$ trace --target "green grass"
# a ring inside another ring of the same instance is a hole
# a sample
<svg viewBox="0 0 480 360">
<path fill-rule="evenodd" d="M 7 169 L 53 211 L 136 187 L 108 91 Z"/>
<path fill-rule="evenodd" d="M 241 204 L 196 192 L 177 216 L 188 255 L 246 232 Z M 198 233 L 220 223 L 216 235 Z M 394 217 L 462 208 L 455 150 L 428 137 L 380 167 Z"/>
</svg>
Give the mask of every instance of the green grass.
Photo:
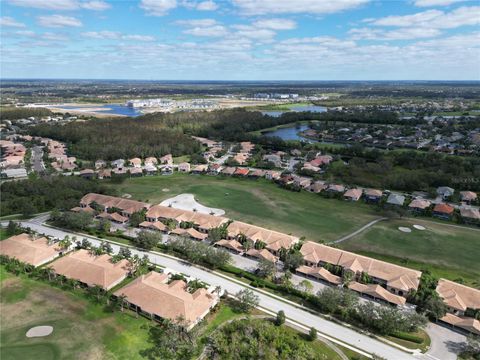
<svg viewBox="0 0 480 360">
<path fill-rule="evenodd" d="M 1 228 L 0 226 L 0 240 L 3 240 L 9 237 L 7 234 L 7 232 L 5 228 Z"/>
<path fill-rule="evenodd" d="M 436 222 L 412 218 L 408 219 L 399 219 L 380 222 L 356 236 L 340 244 L 341 248 L 371 256 L 384 260 L 420 270 L 429 269 L 434 275 L 452 280 L 457 280 L 461 278 L 470 286 L 480 287 L 480 281 L 478 275 L 480 271 L 480 263 L 478 259 L 480 252 L 480 231 L 464 227 L 456 227 Z M 412 228 L 412 233 L 403 233 L 398 230 L 399 225 Z M 414 223 L 427 227 L 423 232 L 413 228 Z"/>
<path fill-rule="evenodd" d="M 29 279 L 24 276 L 5 275 L 5 271 L 2 265 L 0 272 L 2 281 L 0 298 L 2 310 L 0 316 L 2 327 L 0 333 L 1 346 L 0 351 L 0 359 L 33 359 L 37 360 L 93 358 L 110 359 L 142 359 L 138 352 L 147 347 L 147 325 L 152 322 L 142 317 L 137 318 L 133 313 L 128 311 L 111 313 L 104 310 L 103 306 L 86 299 L 82 291 L 69 292 L 58 289 L 44 283 Z M 28 329 L 39 325 L 51 325 L 55 329 L 52 334 L 44 338 L 26 338 L 25 334 Z"/>
<path fill-rule="evenodd" d="M 408 335 L 413 335 L 423 339 L 423 343 L 417 343 L 396 337 L 392 336 L 386 336 L 385 338 L 395 343 L 407 348 L 412 349 L 419 349 L 423 352 L 425 352 L 429 349 L 431 342 L 431 340 L 427 333 L 423 330 L 420 330 L 416 332 Z"/>
<path fill-rule="evenodd" d="M 372 207 L 364 204 L 354 204 L 332 199 L 326 199 L 314 194 L 306 192 L 292 192 L 285 190 L 266 180 L 241 179 L 228 177 L 200 176 L 176 173 L 171 176 L 155 176 L 127 179 L 123 184 L 110 184 L 119 194 L 128 193 L 135 199 L 149 202 L 153 204 L 182 193 L 193 193 L 200 203 L 209 206 L 224 209 L 227 217 L 287 233 L 315 241 L 331 241 L 350 233 L 379 216 L 374 211 Z"/>
</svg>

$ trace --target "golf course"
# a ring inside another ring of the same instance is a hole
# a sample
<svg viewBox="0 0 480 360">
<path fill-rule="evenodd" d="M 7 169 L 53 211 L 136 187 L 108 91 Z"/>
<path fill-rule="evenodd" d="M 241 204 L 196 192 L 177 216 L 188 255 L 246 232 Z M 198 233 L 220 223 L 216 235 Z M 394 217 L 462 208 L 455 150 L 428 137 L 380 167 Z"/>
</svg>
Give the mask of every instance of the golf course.
<svg viewBox="0 0 480 360">
<path fill-rule="evenodd" d="M 126 179 L 122 184 L 111 184 L 117 191 L 117 195 L 129 194 L 135 199 L 157 204 L 164 200 L 183 193 L 191 193 L 203 205 L 223 209 L 228 217 L 319 242 L 330 242 L 352 233 L 373 220 L 384 216 L 374 207 L 361 202 L 356 203 L 324 198 L 318 195 L 304 191 L 300 192 L 287 191 L 268 181 L 218 176 L 191 175 L 176 173 L 170 176 L 155 176 Z M 344 242 L 337 244 L 341 248 L 420 270 L 428 269 L 437 275 L 453 280 L 461 279 L 468 285 L 479 287 L 480 264 L 477 259 L 480 252 L 480 230 L 455 225 L 450 222 L 439 222 L 432 219 L 412 218 L 402 218 L 380 222 Z M 405 233 L 399 231 L 397 227 L 409 227 L 413 232 Z M 426 227 L 423 231 L 412 228 L 415 223 Z"/>
</svg>

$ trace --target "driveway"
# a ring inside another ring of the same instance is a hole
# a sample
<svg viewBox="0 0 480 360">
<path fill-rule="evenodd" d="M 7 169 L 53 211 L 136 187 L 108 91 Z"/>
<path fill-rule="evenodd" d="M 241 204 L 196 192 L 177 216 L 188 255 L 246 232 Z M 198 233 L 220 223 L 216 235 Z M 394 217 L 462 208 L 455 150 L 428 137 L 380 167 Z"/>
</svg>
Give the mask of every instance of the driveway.
<svg viewBox="0 0 480 360">
<path fill-rule="evenodd" d="M 447 360 L 456 360 L 462 344 L 466 342 L 466 336 L 453 331 L 447 328 L 437 324 L 429 323 L 426 330 L 431 339 L 431 346 L 429 350 L 426 354 L 432 358 Z"/>
</svg>

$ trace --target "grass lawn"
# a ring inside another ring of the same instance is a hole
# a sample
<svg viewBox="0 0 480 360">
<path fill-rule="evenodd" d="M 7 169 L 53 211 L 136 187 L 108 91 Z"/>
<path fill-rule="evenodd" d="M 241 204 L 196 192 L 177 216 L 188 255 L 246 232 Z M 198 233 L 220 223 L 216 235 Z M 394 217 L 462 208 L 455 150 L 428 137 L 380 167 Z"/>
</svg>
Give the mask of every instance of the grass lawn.
<svg viewBox="0 0 480 360">
<path fill-rule="evenodd" d="M 33 359 L 38 360 L 53 359 L 142 359 L 138 352 L 146 347 L 147 330 L 144 326 L 151 322 L 141 317 L 137 319 L 131 312 L 123 312 L 109 313 L 104 311 L 102 305 L 92 303 L 84 298 L 79 289 L 77 293 L 67 292 L 27 278 L 6 274 L 1 266 L 1 293 L 0 298 L 2 310 L 0 316 L 2 326 L 0 334 L 1 343 L 0 356 L 1 360 L 20 359 L 24 360 Z M 54 327 L 54 332 L 50 336 L 43 338 L 26 338 L 25 334 L 28 329 L 40 325 L 50 325 Z"/>
<path fill-rule="evenodd" d="M 304 192 L 292 192 L 282 189 L 266 180 L 256 180 L 217 176 L 192 175 L 176 173 L 170 176 L 152 176 L 126 179 L 123 184 L 111 184 L 120 194 L 129 193 L 135 199 L 149 202 L 153 204 L 182 193 L 193 193 L 200 203 L 212 207 L 224 209 L 227 217 L 299 236 L 305 236 L 307 240 L 320 241 L 331 241 L 350 233 L 379 216 L 374 211 L 372 207 L 364 204 L 354 204 L 332 199 L 325 199 L 315 194 Z"/>
<path fill-rule="evenodd" d="M 415 333 L 410 334 L 416 336 L 417 336 L 424 340 L 421 344 L 391 336 L 386 336 L 385 338 L 400 345 L 410 349 L 419 349 L 423 352 L 425 352 L 429 349 L 431 342 L 431 340 L 427 333 L 423 330 L 420 330 Z"/>
<path fill-rule="evenodd" d="M 340 244 L 340 248 L 360 253 L 421 270 L 428 269 L 435 275 L 452 280 L 457 280 L 461 278 L 470 286 L 480 287 L 480 262 L 478 261 L 480 252 L 480 231 L 463 227 L 455 227 L 437 222 L 411 218 L 409 219 L 399 219 L 380 222 L 356 236 Z M 412 233 L 403 233 L 398 230 L 399 225 L 412 228 Z M 414 223 L 427 227 L 423 232 L 413 228 Z"/>
<path fill-rule="evenodd" d="M 4 240 L 4 239 L 8 238 L 8 237 L 7 233 L 6 228 L 1 228 L 0 226 L 0 240 Z"/>
</svg>

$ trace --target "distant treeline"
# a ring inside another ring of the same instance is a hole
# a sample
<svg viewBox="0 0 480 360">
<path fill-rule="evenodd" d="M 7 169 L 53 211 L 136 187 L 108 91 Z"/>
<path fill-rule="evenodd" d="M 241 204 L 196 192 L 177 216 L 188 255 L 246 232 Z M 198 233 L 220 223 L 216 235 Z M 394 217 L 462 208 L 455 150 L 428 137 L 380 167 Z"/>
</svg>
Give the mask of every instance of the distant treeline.
<svg viewBox="0 0 480 360">
<path fill-rule="evenodd" d="M 52 113 L 49 109 L 45 108 L 40 108 L 18 107 L 0 107 L 0 120 L 13 120 L 31 117 L 40 117 L 52 115 Z"/>
<path fill-rule="evenodd" d="M 91 192 L 102 193 L 108 193 L 108 189 L 97 181 L 84 179 L 76 176 L 52 176 L 42 178 L 32 179 L 28 179 L 21 181 L 13 181 L 5 182 L 0 185 L 0 189 L 2 200 L 0 203 L 0 212 L 2 216 L 19 213 L 28 216 L 37 213 L 51 210 L 55 208 L 62 209 L 69 209 L 78 205 L 79 201 L 83 195 Z"/>
<path fill-rule="evenodd" d="M 200 144 L 179 130 L 149 118 L 127 119 L 97 119 L 86 122 L 74 122 L 63 126 L 46 124 L 33 127 L 30 132 L 33 135 L 47 137 L 66 142 L 70 153 L 84 160 L 93 160 L 102 159 L 110 161 L 120 158 L 145 157 L 151 156 L 159 157 L 170 153 L 174 156 L 197 153 L 200 149 Z"/>
</svg>

